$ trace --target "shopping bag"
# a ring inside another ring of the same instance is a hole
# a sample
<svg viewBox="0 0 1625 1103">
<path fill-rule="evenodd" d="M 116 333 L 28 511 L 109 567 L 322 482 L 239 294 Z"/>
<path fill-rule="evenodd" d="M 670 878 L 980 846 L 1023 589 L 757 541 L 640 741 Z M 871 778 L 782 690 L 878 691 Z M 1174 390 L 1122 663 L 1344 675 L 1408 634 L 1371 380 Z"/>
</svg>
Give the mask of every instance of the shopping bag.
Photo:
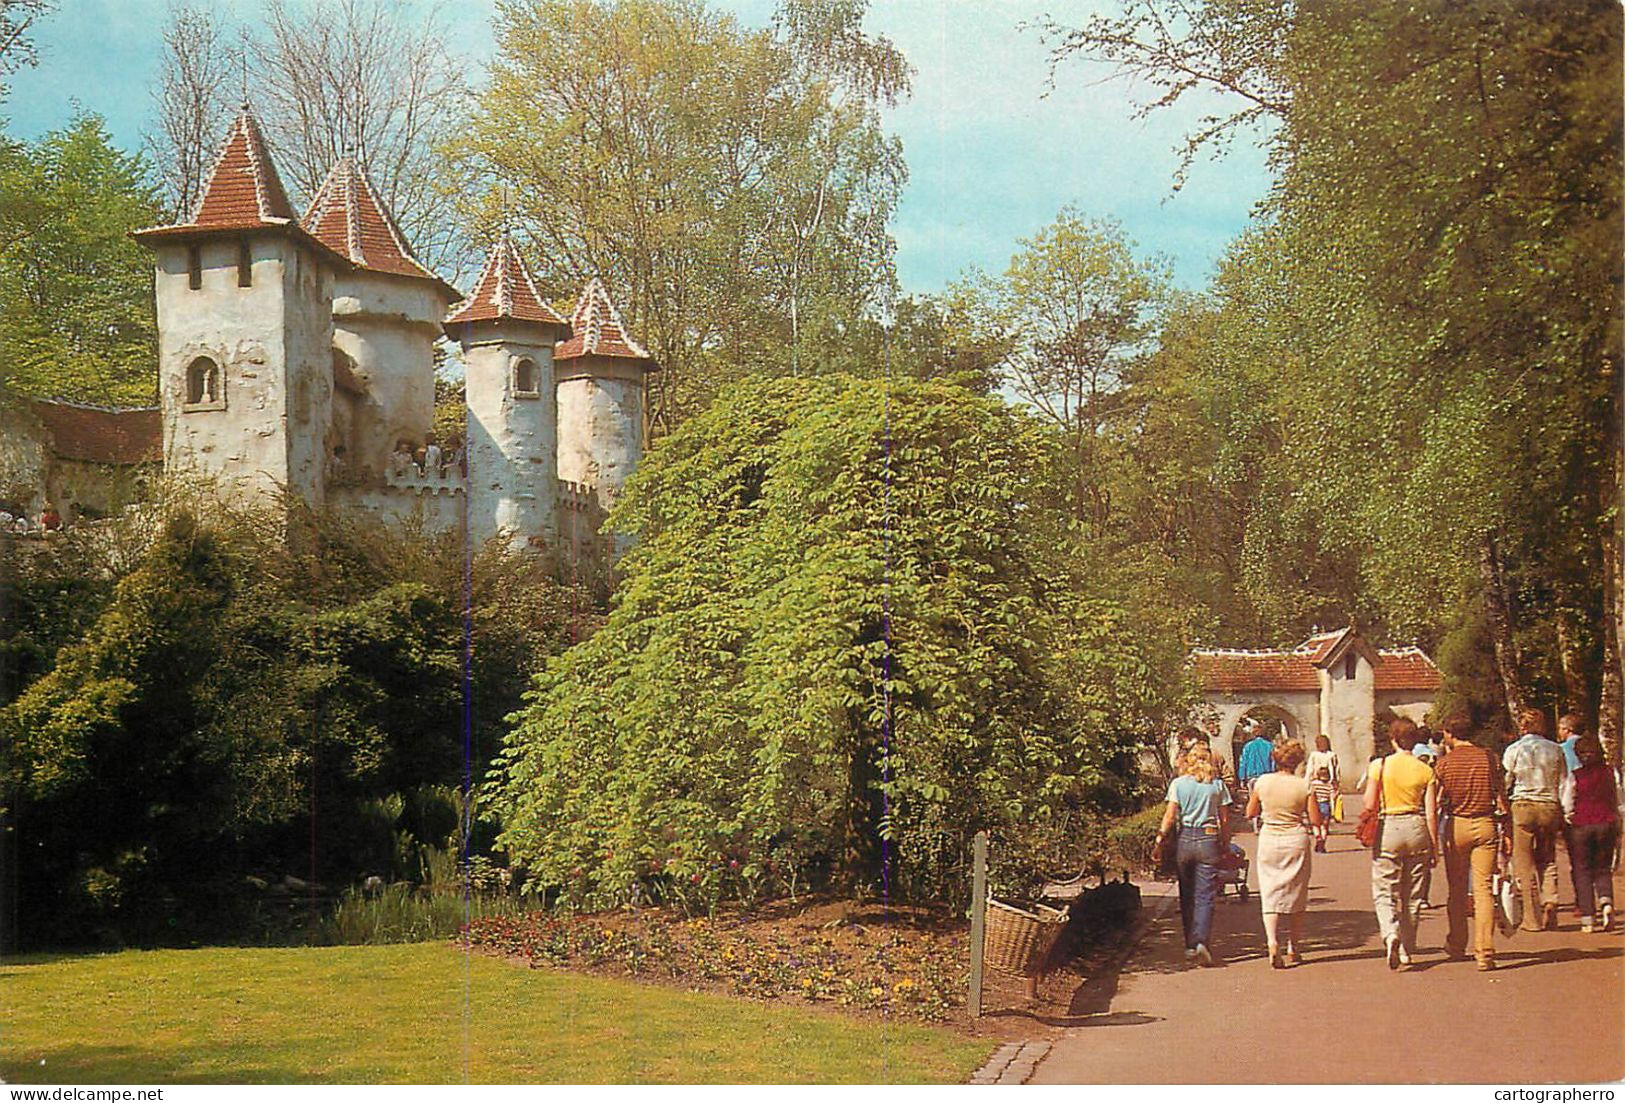
<svg viewBox="0 0 1625 1103">
<path fill-rule="evenodd" d="M 1341 793 L 1333 798 L 1331 813 L 1333 821 L 1340 823 L 1345 822 L 1344 815 L 1344 808 Z"/>
<path fill-rule="evenodd" d="M 1509 936 L 1515 933 L 1521 925 L 1523 916 L 1523 897 L 1515 878 L 1496 873 L 1493 883 L 1493 891 L 1497 924 L 1504 935 Z"/>
</svg>

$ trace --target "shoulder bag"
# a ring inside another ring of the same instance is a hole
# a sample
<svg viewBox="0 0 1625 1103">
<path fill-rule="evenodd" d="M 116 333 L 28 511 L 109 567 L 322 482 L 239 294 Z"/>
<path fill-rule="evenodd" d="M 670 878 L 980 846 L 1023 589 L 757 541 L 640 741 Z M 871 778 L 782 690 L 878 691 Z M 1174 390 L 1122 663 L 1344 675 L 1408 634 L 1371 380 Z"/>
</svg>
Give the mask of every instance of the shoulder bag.
<svg viewBox="0 0 1625 1103">
<path fill-rule="evenodd" d="M 1382 775 L 1386 756 L 1379 760 L 1377 778 L 1378 800 L 1377 807 L 1363 807 L 1355 832 L 1357 840 L 1366 848 L 1375 849 L 1380 835 L 1380 825 L 1384 795 Z"/>
</svg>

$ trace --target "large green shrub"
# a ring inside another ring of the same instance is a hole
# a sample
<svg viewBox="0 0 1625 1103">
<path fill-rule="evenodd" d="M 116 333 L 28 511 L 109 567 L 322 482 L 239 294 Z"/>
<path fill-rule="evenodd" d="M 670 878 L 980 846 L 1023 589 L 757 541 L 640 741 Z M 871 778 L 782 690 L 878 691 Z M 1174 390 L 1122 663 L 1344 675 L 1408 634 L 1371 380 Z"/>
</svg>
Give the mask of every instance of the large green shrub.
<svg viewBox="0 0 1625 1103">
<path fill-rule="evenodd" d="M 1134 621 L 1125 594 L 1105 572 L 1092 573 L 1056 503 L 1052 442 L 1035 423 L 1005 404 L 948 386 L 831 378 L 743 383 L 658 445 L 628 484 L 610 523 L 636 538 L 610 618 L 596 636 L 548 664 L 507 742 L 493 790 L 508 852 L 569 899 L 609 902 L 646 890 L 697 903 L 833 875 L 848 889 L 940 897 L 956 891 L 968 838 L 980 827 L 1009 832 L 1116 804 L 1126 757 L 1178 683 L 1159 663 L 1156 634 Z"/>
<path fill-rule="evenodd" d="M 18 668 L 24 655 L 35 677 L 0 714 L 0 807 L 6 818 L 5 892 L 18 928 L 0 935 L 29 945 L 208 940 L 261 931 L 267 899 L 255 886 L 294 877 L 336 887 L 365 876 L 427 880 L 420 854 L 461 831 L 459 786 L 466 771 L 482 772 L 502 719 L 542 655 L 566 637 L 564 590 L 536 566 L 492 548 L 477 554 L 465 581 L 463 552 L 454 540 L 338 525 L 326 518 L 239 516 L 214 506 L 207 516 L 177 510 L 129 571 L 87 615 L 56 599 L 65 584 L 37 571 L 27 580 L 39 596 L 7 641 Z M 467 622 L 476 647 L 465 654 L 465 582 L 473 599 Z M 474 845 L 489 845 L 491 827 L 472 822 Z M 48 661 L 39 641 L 67 640 Z"/>
</svg>

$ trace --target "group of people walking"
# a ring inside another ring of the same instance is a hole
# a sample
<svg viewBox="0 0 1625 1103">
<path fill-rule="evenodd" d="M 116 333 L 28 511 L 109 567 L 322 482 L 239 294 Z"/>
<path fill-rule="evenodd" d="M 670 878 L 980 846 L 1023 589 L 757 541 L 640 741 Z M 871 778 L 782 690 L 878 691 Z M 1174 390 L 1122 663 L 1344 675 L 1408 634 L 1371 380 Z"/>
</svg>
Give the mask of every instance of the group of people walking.
<svg viewBox="0 0 1625 1103">
<path fill-rule="evenodd" d="M 1410 719 L 1395 719 L 1386 731 L 1393 750 L 1371 760 L 1364 779 L 1364 806 L 1377 814 L 1371 878 L 1374 909 L 1389 969 L 1410 965 L 1417 950 L 1416 935 L 1433 868 L 1442 858 L 1448 883 L 1446 953 L 1455 960 L 1475 957 L 1480 970 L 1495 969 L 1493 880 L 1504 856 L 1509 855 L 1523 899 L 1523 931 L 1555 929 L 1557 902 L 1556 842 L 1565 838 L 1582 931 L 1607 931 L 1613 927 L 1612 868 L 1621 825 L 1617 780 L 1580 716 L 1568 715 L 1560 721 L 1560 743 L 1548 738 L 1545 714 L 1527 709 L 1520 718 L 1521 735 L 1499 758 L 1473 741 L 1473 726 L 1465 715 L 1444 722 L 1437 747 Z M 1263 922 L 1271 966 L 1284 969 L 1300 964 L 1313 853 L 1324 851 L 1337 793 L 1339 765 L 1324 735 L 1311 753 L 1295 738 L 1255 739 L 1242 749 L 1239 785 L 1246 793 L 1246 816 L 1258 830 L 1255 860 Z M 1192 730 L 1187 735 L 1153 849 L 1159 862 L 1171 851 L 1177 871 L 1187 962 L 1212 964 L 1211 930 L 1220 867 L 1230 849 L 1229 807 L 1236 801 L 1205 734 Z"/>
</svg>

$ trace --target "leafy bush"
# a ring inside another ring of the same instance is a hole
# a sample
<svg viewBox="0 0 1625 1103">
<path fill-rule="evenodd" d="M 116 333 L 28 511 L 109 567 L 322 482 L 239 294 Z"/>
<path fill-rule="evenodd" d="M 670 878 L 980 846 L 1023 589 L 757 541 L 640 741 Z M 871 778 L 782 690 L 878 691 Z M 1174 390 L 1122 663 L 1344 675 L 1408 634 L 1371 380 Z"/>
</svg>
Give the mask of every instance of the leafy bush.
<svg viewBox="0 0 1625 1103">
<path fill-rule="evenodd" d="M 1152 867 L 1151 852 L 1155 842 L 1155 836 L 1166 806 L 1159 803 L 1140 812 L 1114 821 L 1106 831 L 1107 846 L 1114 863 L 1133 871 L 1145 871 Z"/>
<path fill-rule="evenodd" d="M 0 639 L 0 662 L 33 675 L 24 691 L 0 710 L 1 788 L 16 857 L 17 929 L 0 937 L 31 945 L 184 942 L 259 935 L 293 927 L 275 919 L 281 907 L 247 887 L 293 874 L 307 881 L 341 886 L 368 875 L 427 882 L 422 847 L 468 829 L 471 846 L 489 847 L 495 827 L 463 815 L 455 786 L 467 768 L 479 773 L 529 673 L 581 626 L 568 624 L 569 592 L 529 562 L 492 547 L 474 559 L 472 625 L 480 640 L 471 669 L 475 725 L 464 732 L 464 563 L 457 543 L 280 512 L 238 515 L 197 495 L 209 513 L 175 508 L 129 570 L 98 599 L 96 574 L 82 587 L 41 572 L 23 622 Z"/>
<path fill-rule="evenodd" d="M 355 888 L 347 889 L 324 928 L 324 941 L 346 945 L 421 942 L 451 937 L 473 920 L 518 917 L 536 908 L 535 902 L 504 894 L 487 892 L 429 891 L 398 882 L 372 894 Z"/>
<path fill-rule="evenodd" d="M 942 384 L 900 384 L 828 378 L 745 382 L 657 445 L 626 486 L 610 523 L 637 540 L 621 565 L 624 578 L 605 627 L 546 667 L 505 745 L 492 791 L 506 851 L 567 900 L 611 905 L 652 890 L 689 907 L 833 877 L 850 893 L 890 891 L 911 899 L 944 899 L 959 893 L 969 837 L 982 826 L 1010 836 L 1120 808 L 1126 765 L 1181 682 L 1158 656 L 1181 654 L 1134 618 L 1116 581 L 1091 567 L 1055 484 L 1054 440 L 1036 423 L 1008 405 Z"/>
</svg>

